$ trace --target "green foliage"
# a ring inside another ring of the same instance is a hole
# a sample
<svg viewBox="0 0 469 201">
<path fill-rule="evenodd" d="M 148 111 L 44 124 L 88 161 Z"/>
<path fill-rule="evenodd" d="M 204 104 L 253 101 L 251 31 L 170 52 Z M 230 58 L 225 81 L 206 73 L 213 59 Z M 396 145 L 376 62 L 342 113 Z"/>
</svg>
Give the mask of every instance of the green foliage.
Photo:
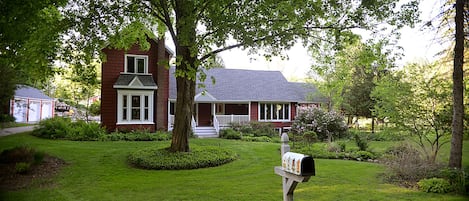
<svg viewBox="0 0 469 201">
<path fill-rule="evenodd" d="M 331 137 L 339 138 L 344 135 L 348 128 L 343 117 L 337 113 L 333 112 L 326 112 L 320 108 L 314 107 L 304 107 L 297 109 L 297 116 L 293 122 L 292 128 L 295 132 L 300 133 L 308 131 L 312 131 L 316 133 L 319 140 L 333 139 Z"/>
<path fill-rule="evenodd" d="M 454 191 L 460 194 L 469 194 L 469 173 L 467 168 L 464 168 L 463 170 L 451 168 L 443 168 L 438 176 L 445 179 L 450 183 L 452 187 L 452 191 Z"/>
<path fill-rule="evenodd" d="M 80 120 L 81 121 L 72 122 L 69 118 L 57 117 L 47 119 L 40 122 L 38 127 L 34 130 L 32 134 L 38 137 L 50 139 L 66 139 L 78 141 L 89 141 L 102 140 L 105 136 L 106 130 L 101 127 L 99 123 L 93 122 L 87 122 Z"/>
<path fill-rule="evenodd" d="M 90 106 L 89 109 L 90 114 L 95 116 L 100 115 L 101 109 L 101 101 L 97 101 L 93 102 Z"/>
<path fill-rule="evenodd" d="M 450 183 L 446 180 L 441 178 L 432 178 L 428 179 L 423 179 L 418 182 L 419 189 L 424 192 L 431 193 L 447 193 L 451 191 L 451 187 Z"/>
<path fill-rule="evenodd" d="M 366 139 L 366 137 L 358 135 L 360 134 L 355 134 L 354 137 L 355 142 L 358 147 L 360 151 L 366 151 L 368 148 L 368 139 Z"/>
<path fill-rule="evenodd" d="M 356 158 L 360 158 L 361 160 L 374 159 L 376 158 L 375 154 L 372 153 L 368 151 L 363 151 L 362 150 L 352 153 L 353 156 L 351 157 Z"/>
<path fill-rule="evenodd" d="M 303 138 L 305 142 L 310 143 L 316 142 L 318 140 L 318 136 L 317 136 L 316 132 L 312 131 L 307 131 L 303 133 Z"/>
<path fill-rule="evenodd" d="M 128 157 L 129 163 L 137 167 L 145 169 L 168 170 L 193 169 L 211 167 L 213 167 L 225 164 L 237 159 L 237 154 L 230 150 L 219 147 L 209 146 L 194 146 L 190 152 L 172 152 L 167 148 L 147 148 L 131 153 Z"/>
<path fill-rule="evenodd" d="M 241 134 L 240 132 L 235 130 L 231 128 L 226 128 L 228 129 L 224 129 L 220 131 L 220 137 L 226 139 L 241 139 Z"/>
<path fill-rule="evenodd" d="M 413 137 L 417 138 L 420 147 L 430 147 L 422 150 L 435 150 L 426 153 L 429 161 L 434 161 L 441 146 L 448 142 L 449 136 L 451 132 L 451 88 L 450 83 L 439 69 L 438 64 L 409 64 L 404 69 L 381 78 L 372 94 L 377 103 L 374 112 L 380 118 L 387 118 L 389 122 L 397 126 L 400 130 L 408 132 Z"/>
<path fill-rule="evenodd" d="M 24 162 L 18 162 L 17 164 L 16 162 L 15 169 L 15 173 L 23 174 L 27 173 L 30 169 L 30 163 Z"/>
<path fill-rule="evenodd" d="M 253 136 L 242 136 L 241 139 L 242 141 L 255 142 L 273 142 L 273 139 L 271 137 L 265 136 L 261 136 L 257 137 Z"/>
<path fill-rule="evenodd" d="M 166 131 L 158 131 L 154 133 L 151 133 L 147 131 L 133 131 L 126 133 L 118 132 L 114 132 L 110 134 L 106 135 L 106 136 L 105 140 L 114 141 L 164 141 L 171 140 L 171 133 Z"/>
<path fill-rule="evenodd" d="M 33 165 L 37 165 L 42 163 L 44 159 L 45 155 L 45 153 L 41 151 L 38 151 L 31 147 L 27 146 L 19 146 L 9 149 L 3 150 L 0 155 L 0 163 L 3 164 L 15 164 L 15 173 L 24 174 L 28 172 L 31 168 Z"/>
<path fill-rule="evenodd" d="M 239 132 L 243 134 L 252 134 L 256 137 L 265 136 L 273 137 L 278 133 L 274 130 L 274 126 L 272 123 L 268 122 L 264 122 L 250 121 L 252 122 L 242 123 L 230 123 L 230 127 L 234 130 Z"/>
</svg>

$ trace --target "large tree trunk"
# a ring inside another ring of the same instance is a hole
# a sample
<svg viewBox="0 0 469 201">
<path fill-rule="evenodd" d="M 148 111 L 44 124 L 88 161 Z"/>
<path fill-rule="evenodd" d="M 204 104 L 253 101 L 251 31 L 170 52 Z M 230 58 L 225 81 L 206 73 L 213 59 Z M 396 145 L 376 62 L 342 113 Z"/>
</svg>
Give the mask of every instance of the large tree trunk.
<svg viewBox="0 0 469 201">
<path fill-rule="evenodd" d="M 450 149 L 449 167 L 456 168 L 461 168 L 462 164 L 462 153 L 463 131 L 464 106 L 463 101 L 463 71 L 464 49 L 464 31 L 463 27 L 464 23 L 464 4 L 465 0 L 456 0 L 455 31 L 455 37 L 454 58 L 453 81 L 453 111 L 452 128 L 451 151 Z"/>
<path fill-rule="evenodd" d="M 176 73 L 177 95 L 175 117 L 174 127 L 172 135 L 171 151 L 178 152 L 186 152 L 190 151 L 188 138 L 193 129 L 191 125 L 192 119 L 196 81 L 196 77 L 198 65 L 197 59 L 196 36 L 195 29 L 196 31 L 196 17 L 193 11 L 194 6 L 192 1 L 182 0 L 177 0 L 175 9 L 176 19 L 176 30 L 177 34 L 175 42 L 177 59 L 176 57 Z"/>
</svg>

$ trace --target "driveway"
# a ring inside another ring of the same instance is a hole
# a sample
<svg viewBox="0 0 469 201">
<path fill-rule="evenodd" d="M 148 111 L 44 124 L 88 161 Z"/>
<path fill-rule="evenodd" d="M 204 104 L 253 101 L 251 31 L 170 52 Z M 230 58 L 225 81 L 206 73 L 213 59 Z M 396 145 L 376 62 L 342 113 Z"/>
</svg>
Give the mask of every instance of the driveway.
<svg viewBox="0 0 469 201">
<path fill-rule="evenodd" d="M 31 131 L 34 129 L 34 126 L 25 126 L 23 127 L 16 127 L 1 129 L 0 132 L 0 137 L 1 137 L 14 134 L 26 132 Z"/>
</svg>

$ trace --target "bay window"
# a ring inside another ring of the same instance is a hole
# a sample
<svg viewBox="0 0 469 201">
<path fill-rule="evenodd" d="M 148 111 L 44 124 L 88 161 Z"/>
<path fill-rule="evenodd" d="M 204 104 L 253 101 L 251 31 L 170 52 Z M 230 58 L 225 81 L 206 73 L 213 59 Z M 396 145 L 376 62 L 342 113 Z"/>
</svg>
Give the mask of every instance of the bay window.
<svg viewBox="0 0 469 201">
<path fill-rule="evenodd" d="M 118 114 L 117 112 L 118 118 L 118 124 L 150 124 L 154 123 L 153 120 L 153 111 L 150 106 L 153 105 L 153 101 L 154 91 L 129 90 L 118 90 Z"/>
</svg>

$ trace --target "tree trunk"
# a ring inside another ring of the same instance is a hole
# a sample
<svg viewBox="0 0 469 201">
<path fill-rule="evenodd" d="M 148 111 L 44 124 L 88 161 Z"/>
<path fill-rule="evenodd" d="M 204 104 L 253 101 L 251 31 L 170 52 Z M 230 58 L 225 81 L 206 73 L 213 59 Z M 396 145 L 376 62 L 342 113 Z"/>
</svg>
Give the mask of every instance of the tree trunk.
<svg viewBox="0 0 469 201">
<path fill-rule="evenodd" d="M 375 117 L 372 117 L 371 128 L 371 133 L 374 134 L 375 132 Z"/>
<path fill-rule="evenodd" d="M 463 71 L 464 49 L 464 31 L 463 27 L 464 23 L 464 4 L 465 0 L 456 0 L 455 31 L 455 37 L 454 58 L 453 81 L 453 111 L 452 128 L 451 151 L 450 149 L 449 167 L 461 169 L 462 165 L 462 153 L 463 131 L 464 106 L 463 101 Z"/>
<path fill-rule="evenodd" d="M 191 124 L 192 120 L 197 71 L 198 67 L 196 41 L 196 15 L 193 11 L 194 6 L 194 2 L 186 0 L 178 0 L 175 5 L 176 23 L 176 39 L 173 38 L 176 49 L 176 73 L 177 95 L 175 117 L 174 127 L 172 135 L 172 140 L 170 149 L 174 152 L 189 152 L 190 150 L 188 138 L 192 130 Z"/>
</svg>

